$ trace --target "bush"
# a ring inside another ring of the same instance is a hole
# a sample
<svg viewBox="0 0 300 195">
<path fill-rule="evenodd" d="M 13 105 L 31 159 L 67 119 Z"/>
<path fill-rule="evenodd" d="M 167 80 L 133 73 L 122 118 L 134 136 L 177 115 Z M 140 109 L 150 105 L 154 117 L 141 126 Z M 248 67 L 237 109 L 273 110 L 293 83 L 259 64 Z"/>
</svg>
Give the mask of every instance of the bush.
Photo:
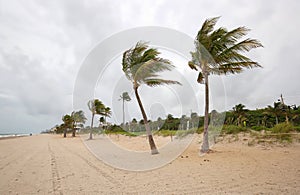
<svg viewBox="0 0 300 195">
<path fill-rule="evenodd" d="M 203 125 L 202 127 L 199 127 L 196 131 L 196 133 L 200 134 L 203 133 L 204 129 Z"/>
<path fill-rule="evenodd" d="M 257 131 L 267 130 L 269 128 L 262 126 L 252 126 L 251 129 Z"/>
<path fill-rule="evenodd" d="M 109 126 L 107 130 L 105 130 L 105 133 L 108 134 L 117 134 L 129 136 L 136 136 L 135 134 L 125 131 L 124 129 L 117 125 L 111 125 L 113 126 Z"/>
<path fill-rule="evenodd" d="M 242 132 L 246 132 L 247 130 L 247 128 L 233 125 L 224 125 L 222 129 L 222 133 L 229 134 L 236 134 Z"/>
<path fill-rule="evenodd" d="M 153 134 L 156 135 L 163 136 L 164 137 L 173 135 L 173 137 L 176 133 L 176 131 L 170 130 L 160 130 L 158 131 L 157 131 Z"/>
<path fill-rule="evenodd" d="M 300 126 L 294 126 L 294 129 L 298 132 L 300 132 Z"/>
<path fill-rule="evenodd" d="M 289 123 L 280 123 L 274 126 L 274 127 L 270 129 L 272 133 L 288 133 L 294 130 L 295 129 L 294 126 Z"/>
</svg>

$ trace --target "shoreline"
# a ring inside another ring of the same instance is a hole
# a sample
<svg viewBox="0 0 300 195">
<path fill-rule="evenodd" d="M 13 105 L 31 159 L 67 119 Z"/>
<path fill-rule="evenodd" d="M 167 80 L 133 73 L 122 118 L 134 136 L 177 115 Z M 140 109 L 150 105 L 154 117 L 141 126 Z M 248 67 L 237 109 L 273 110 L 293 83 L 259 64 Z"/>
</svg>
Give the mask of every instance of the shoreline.
<svg viewBox="0 0 300 195">
<path fill-rule="evenodd" d="M 33 136 L 33 134 L 29 135 L 31 134 L 9 134 L 5 135 L 1 135 L 0 137 L 0 140 L 11 139 L 24 137 Z M 37 133 L 36 135 L 38 135 Z"/>
</svg>

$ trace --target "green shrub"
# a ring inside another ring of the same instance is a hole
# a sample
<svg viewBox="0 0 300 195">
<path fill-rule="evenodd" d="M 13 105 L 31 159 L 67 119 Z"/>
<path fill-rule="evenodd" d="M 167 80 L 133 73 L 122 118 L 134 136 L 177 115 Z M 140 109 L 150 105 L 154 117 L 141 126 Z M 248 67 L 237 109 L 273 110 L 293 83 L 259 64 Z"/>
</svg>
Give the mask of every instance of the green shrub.
<svg viewBox="0 0 300 195">
<path fill-rule="evenodd" d="M 164 136 L 162 137 L 171 136 L 172 135 L 173 137 L 176 133 L 176 131 L 174 130 L 161 130 L 157 131 L 153 134 L 155 135 Z"/>
<path fill-rule="evenodd" d="M 203 133 L 204 129 L 203 125 L 202 127 L 199 127 L 196 131 L 196 133 L 200 134 Z"/>
<path fill-rule="evenodd" d="M 257 131 L 267 130 L 269 128 L 262 126 L 252 126 L 251 129 Z"/>
<path fill-rule="evenodd" d="M 294 130 L 297 130 L 295 131 L 300 132 L 300 126 L 294 126 Z"/>
<path fill-rule="evenodd" d="M 113 126 L 109 126 L 108 129 L 105 130 L 105 133 L 108 134 L 117 134 L 129 136 L 138 136 L 133 133 L 128 132 L 124 130 L 124 129 L 117 125 L 111 125 Z"/>
<path fill-rule="evenodd" d="M 222 129 L 222 133 L 229 134 L 236 134 L 242 132 L 246 132 L 247 130 L 247 128 L 234 125 L 224 125 Z"/>
<path fill-rule="evenodd" d="M 274 127 L 270 129 L 272 133 L 289 133 L 289 132 L 294 130 L 295 129 L 294 126 L 289 123 L 280 123 L 274 126 Z"/>
</svg>

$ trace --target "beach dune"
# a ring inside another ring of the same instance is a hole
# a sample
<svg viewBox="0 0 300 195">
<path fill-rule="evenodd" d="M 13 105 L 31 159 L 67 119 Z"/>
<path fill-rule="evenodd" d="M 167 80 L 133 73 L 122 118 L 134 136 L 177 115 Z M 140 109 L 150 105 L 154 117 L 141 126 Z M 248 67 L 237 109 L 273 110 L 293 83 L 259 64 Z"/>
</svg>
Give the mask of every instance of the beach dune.
<svg viewBox="0 0 300 195">
<path fill-rule="evenodd" d="M 284 147 L 273 146 L 271 147 L 249 146 L 238 143 L 219 143 L 215 145 L 214 152 L 200 157 L 198 153 L 200 137 L 197 137 L 183 154 L 173 161 L 160 168 L 148 171 L 136 172 L 117 169 L 106 164 L 99 160 L 88 150 L 80 137 L 73 138 L 69 137 L 65 139 L 58 135 L 38 135 L 34 136 L 0 140 L 0 194 L 122 194 L 144 194 L 148 193 L 167 194 L 201 194 L 205 193 L 212 194 L 236 193 L 251 194 L 267 193 L 278 194 L 297 194 L 300 190 L 300 147 L 298 143 Z M 127 142 L 131 140 L 120 135 L 118 142 Z M 145 142 L 145 138 L 141 138 L 141 142 Z"/>
</svg>

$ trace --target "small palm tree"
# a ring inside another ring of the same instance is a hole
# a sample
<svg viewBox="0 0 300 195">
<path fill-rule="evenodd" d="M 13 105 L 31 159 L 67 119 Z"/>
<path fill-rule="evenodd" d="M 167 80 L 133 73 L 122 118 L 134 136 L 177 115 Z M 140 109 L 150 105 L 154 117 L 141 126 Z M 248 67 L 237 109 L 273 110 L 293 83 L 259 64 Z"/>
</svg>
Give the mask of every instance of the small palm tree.
<svg viewBox="0 0 300 195">
<path fill-rule="evenodd" d="M 66 137 L 67 129 L 72 128 L 73 124 L 73 120 L 71 116 L 72 115 L 67 114 L 62 117 L 62 121 L 64 122 L 63 125 L 64 133 L 63 137 Z"/>
<path fill-rule="evenodd" d="M 120 94 L 120 97 L 119 102 L 121 99 L 123 103 L 122 107 L 123 115 L 123 124 L 125 127 L 125 110 L 124 105 L 125 101 L 131 101 L 131 99 L 128 93 L 129 92 L 123 92 L 121 96 Z"/>
<path fill-rule="evenodd" d="M 91 125 L 91 129 L 89 139 L 92 139 L 92 135 L 93 127 L 94 116 L 97 114 L 101 114 L 104 113 L 105 106 L 104 105 L 101 101 L 97 99 L 92 99 L 94 100 L 90 100 L 88 103 L 89 110 L 91 111 L 92 115 Z"/>
<path fill-rule="evenodd" d="M 87 118 L 85 116 L 83 111 L 82 110 L 75 112 L 74 110 L 71 114 L 71 118 L 72 117 L 74 123 L 73 125 L 73 129 L 72 136 L 75 137 L 76 129 L 77 125 L 80 124 L 84 124 L 86 122 Z"/>
<path fill-rule="evenodd" d="M 188 63 L 191 69 L 198 71 L 199 70 L 197 82 L 205 85 L 205 113 L 204 122 L 203 143 L 201 148 L 201 152 L 208 152 L 209 150 L 208 134 L 209 112 L 209 75 L 211 74 L 222 75 L 240 73 L 245 68 L 261 67 L 258 63 L 253 61 L 241 53 L 243 52 L 247 52 L 254 48 L 262 47 L 262 44 L 258 41 L 254 39 L 247 39 L 240 41 L 238 40 L 246 35 L 249 30 L 244 27 L 239 27 L 230 31 L 223 27 L 214 30 L 214 26 L 220 17 L 215 17 L 217 18 L 208 19 L 204 22 L 195 39 L 195 51 L 191 52 L 192 60 Z"/>
<path fill-rule="evenodd" d="M 168 70 L 169 71 L 174 67 L 169 60 L 158 57 L 159 53 L 157 49 L 151 48 L 144 42 L 140 41 L 132 48 L 128 50 L 123 53 L 122 65 L 122 69 L 128 79 L 132 82 L 135 95 L 137 100 L 143 117 L 144 123 L 146 130 L 151 151 L 151 154 L 159 154 L 155 144 L 148 122 L 147 116 L 138 92 L 138 88 L 143 84 L 151 87 L 163 85 L 174 84 L 180 84 L 179 82 L 171 80 L 166 80 L 159 78 L 158 73 L 164 71 Z"/>
<path fill-rule="evenodd" d="M 111 111 L 110 107 L 105 107 L 102 115 L 104 116 L 106 125 L 107 127 L 107 122 L 106 118 L 109 117 L 110 119 L 111 115 Z"/>
</svg>

